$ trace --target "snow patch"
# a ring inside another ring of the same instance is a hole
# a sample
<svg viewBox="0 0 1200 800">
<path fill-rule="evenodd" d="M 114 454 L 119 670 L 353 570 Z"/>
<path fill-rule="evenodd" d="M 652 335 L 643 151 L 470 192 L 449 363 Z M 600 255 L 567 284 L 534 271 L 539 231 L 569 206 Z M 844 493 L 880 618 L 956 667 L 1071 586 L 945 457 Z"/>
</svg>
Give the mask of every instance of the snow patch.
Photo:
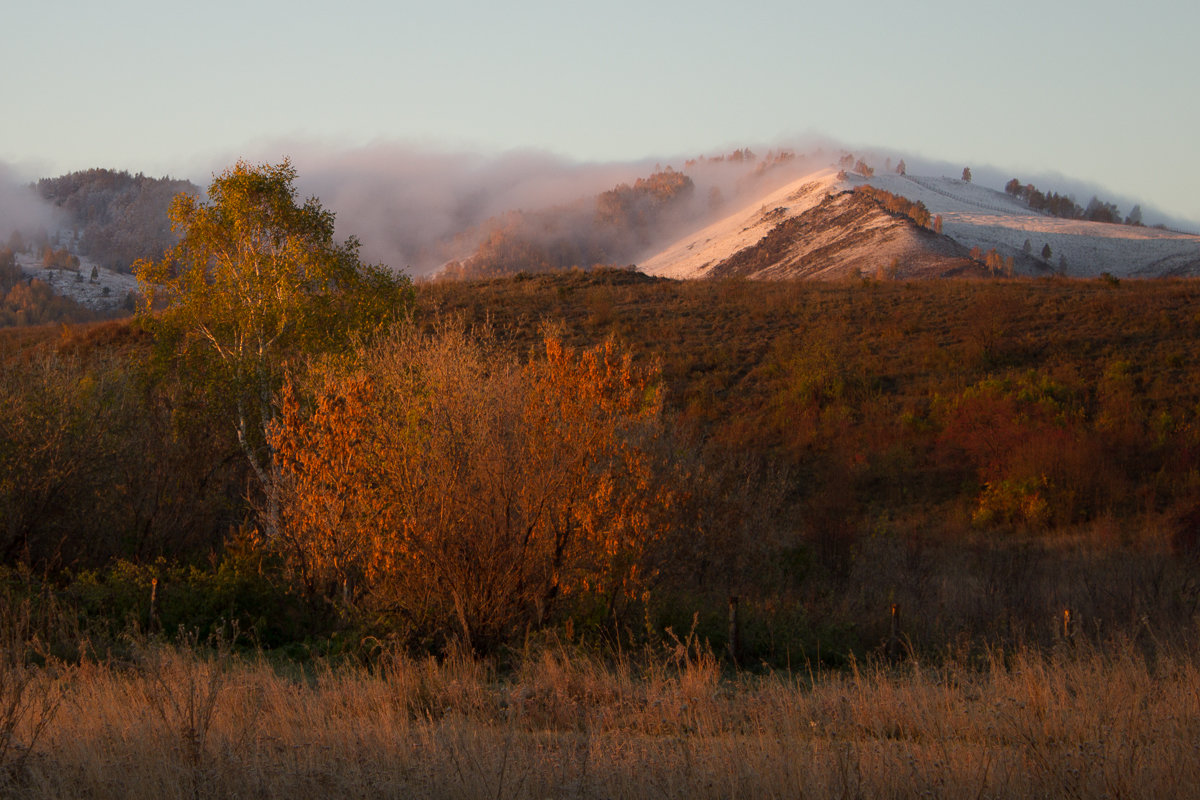
<svg viewBox="0 0 1200 800">
<path fill-rule="evenodd" d="M 80 257 L 79 271 L 44 267 L 40 259 L 30 254 L 17 253 L 16 261 L 23 274 L 46 283 L 57 294 L 68 297 L 91 309 L 103 311 L 111 311 L 122 307 L 127 301 L 129 293 L 137 293 L 137 281 L 133 275 L 115 272 L 99 266 L 84 257 Z M 94 267 L 97 275 L 95 279 L 90 278 Z"/>
</svg>

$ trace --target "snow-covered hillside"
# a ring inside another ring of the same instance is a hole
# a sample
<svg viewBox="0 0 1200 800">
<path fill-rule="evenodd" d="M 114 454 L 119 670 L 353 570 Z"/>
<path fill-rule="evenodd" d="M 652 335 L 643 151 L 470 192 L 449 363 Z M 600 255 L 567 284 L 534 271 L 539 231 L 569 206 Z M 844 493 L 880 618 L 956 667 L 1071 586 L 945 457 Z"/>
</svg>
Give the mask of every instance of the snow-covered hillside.
<svg viewBox="0 0 1200 800">
<path fill-rule="evenodd" d="M 680 239 L 638 264 L 639 269 L 648 274 L 679 279 L 704 277 L 710 269 L 742 250 L 753 245 L 765 236 L 784 218 L 797 216 L 815 207 L 830 193 L 842 190 L 835 169 L 827 169 L 804 177 L 770 193 L 724 218 Z"/>
<path fill-rule="evenodd" d="M 1118 276 L 1153 277 L 1172 275 L 1200 275 L 1200 237 L 1161 229 L 1066 219 L 1041 214 L 1031 210 L 1022 202 L 1000 191 L 955 179 L 906 176 L 888 174 L 873 177 L 866 182 L 878 188 L 923 202 L 932 214 L 943 216 L 945 233 L 968 248 L 978 247 L 985 251 L 995 248 L 1005 254 L 1021 251 L 1027 239 L 1035 256 L 1041 253 L 1044 245 L 1050 245 L 1052 270 L 1071 276 L 1093 277 L 1105 272 Z"/>
<path fill-rule="evenodd" d="M 16 256 L 17 264 L 24 274 L 47 283 L 56 294 L 67 296 L 85 306 L 97 310 L 114 310 L 126 304 L 129 293 L 136 292 L 137 282 L 135 276 L 114 272 L 94 264 L 85 257 L 81 257 L 79 271 L 44 267 L 41 260 L 29 254 L 19 252 Z M 94 266 L 98 275 L 94 281 L 90 277 Z"/>
<path fill-rule="evenodd" d="M 1200 236 L 1157 229 L 1056 218 L 1032 211 L 1024 203 L 1000 191 L 955 179 L 884 174 L 867 179 L 827 169 L 805 176 L 761 198 L 718 221 L 685 236 L 643 259 L 638 267 L 649 274 L 678 278 L 703 277 L 736 254 L 753 246 L 785 220 L 812 212 L 826 197 L 865 184 L 924 203 L 932 215 L 943 217 L 943 233 L 967 250 L 978 248 L 985 253 L 994 248 L 1004 257 L 1014 256 L 1018 271 L 1030 274 L 1062 273 L 1070 276 L 1091 277 L 1106 273 L 1122 277 L 1151 277 L 1200 274 Z M 860 248 L 846 254 L 849 260 L 862 261 Z M 1048 244 L 1051 257 L 1042 260 L 1041 253 Z M 847 239 L 863 232 L 847 230 Z M 1024 255 L 1027 240 L 1030 255 Z"/>
</svg>

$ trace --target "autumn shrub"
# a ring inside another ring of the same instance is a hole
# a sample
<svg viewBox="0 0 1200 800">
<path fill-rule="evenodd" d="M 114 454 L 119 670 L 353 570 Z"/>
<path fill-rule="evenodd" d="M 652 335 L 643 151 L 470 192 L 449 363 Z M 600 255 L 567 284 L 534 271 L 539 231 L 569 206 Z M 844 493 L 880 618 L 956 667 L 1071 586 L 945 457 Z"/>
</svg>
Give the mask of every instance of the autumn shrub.
<svg viewBox="0 0 1200 800">
<path fill-rule="evenodd" d="M 226 456 L 235 443 L 213 424 L 213 410 L 172 375 L 149 375 L 134 357 L 118 353 L 73 353 L 70 341 L 64 352 L 43 352 L 0 369 L 0 406 L 5 409 L 5 424 L 0 427 L 0 563 L 22 562 L 40 568 L 95 568 L 115 558 L 152 559 L 161 556 L 185 558 L 210 550 L 238 518 L 239 471 Z"/>
<path fill-rule="evenodd" d="M 270 432 L 280 469 L 281 551 L 305 585 L 350 607 L 362 604 L 419 638 L 455 632 L 473 646 L 488 647 L 525 628 L 559 618 L 583 598 L 602 598 L 610 613 L 626 598 L 636 598 L 654 575 L 643 555 L 665 531 L 664 512 L 672 499 L 658 482 L 655 441 L 660 431 L 658 391 L 652 371 L 638 367 L 611 342 L 577 352 L 547 333 L 541 354 L 521 363 L 486 338 L 473 340 L 462 328 L 448 327 L 429 335 L 408 327 L 362 357 L 362 368 L 328 378 L 306 408 L 295 386 L 285 390 L 279 422 Z"/>
<path fill-rule="evenodd" d="M 981 487 L 973 517 L 977 525 L 1017 524 L 1041 528 L 1052 522 L 1069 523 L 1096 511 L 1103 494 L 1105 476 L 1099 452 L 1077 398 L 1068 388 L 1034 372 L 981 382 L 943 403 L 940 439 L 947 457 L 960 452 L 976 473 Z"/>
<path fill-rule="evenodd" d="M 125 416 L 130 407 L 127 381 L 111 369 L 94 369 L 73 359 L 45 356 L 29 363 L 9 367 L 0 372 L 0 404 L 6 417 L 0 429 L 0 560 L 10 564 L 22 558 L 36 563 L 59 562 L 110 547 L 109 532 L 95 530 L 96 515 L 110 510 L 100 487 L 110 478 L 109 465 L 128 451 L 120 433 L 127 428 Z"/>
</svg>

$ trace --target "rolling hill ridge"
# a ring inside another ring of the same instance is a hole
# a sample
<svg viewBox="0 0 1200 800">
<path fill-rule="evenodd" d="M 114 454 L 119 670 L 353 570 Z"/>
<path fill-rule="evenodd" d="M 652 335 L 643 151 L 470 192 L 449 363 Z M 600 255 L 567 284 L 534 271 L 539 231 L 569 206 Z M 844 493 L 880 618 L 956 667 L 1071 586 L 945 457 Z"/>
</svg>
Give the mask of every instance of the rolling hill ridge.
<svg viewBox="0 0 1200 800">
<path fill-rule="evenodd" d="M 739 276 L 758 278 L 834 278 L 860 274 L 910 278 L 1004 274 L 1092 277 L 1105 273 L 1120 277 L 1194 276 L 1200 273 L 1200 237 L 1158 228 L 1055 217 L 1033 210 L 1015 197 L 962 180 L 892 174 L 868 177 L 827 169 L 800 178 L 778 190 L 647 255 L 637 266 L 648 274 L 676 278 Z M 870 187 L 923 208 L 940 233 L 857 193 L 860 187 Z"/>
</svg>

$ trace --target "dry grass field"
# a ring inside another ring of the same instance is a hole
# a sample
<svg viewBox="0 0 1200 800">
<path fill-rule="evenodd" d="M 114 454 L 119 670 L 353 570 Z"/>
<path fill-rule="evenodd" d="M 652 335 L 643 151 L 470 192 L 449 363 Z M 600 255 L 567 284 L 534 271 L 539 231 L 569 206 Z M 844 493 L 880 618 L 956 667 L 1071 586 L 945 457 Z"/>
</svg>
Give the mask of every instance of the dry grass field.
<svg viewBox="0 0 1200 800">
<path fill-rule="evenodd" d="M 604 660 L 552 645 L 528 652 L 501 675 L 488 663 L 464 656 L 437 660 L 381 655 L 376 668 L 318 668 L 303 675 L 250 659 L 142 643 L 131 659 L 24 671 L 10 665 L 6 672 L 0 734 L 0 796 L 25 798 L 374 797 L 546 798 L 1057 797 L 1155 798 L 1200 796 L 1200 669 L 1194 656 L 1120 644 L 1102 649 L 996 652 L 970 666 L 950 659 L 935 668 L 913 660 L 827 672 L 729 674 L 693 639 L 661 652 Z"/>
</svg>

